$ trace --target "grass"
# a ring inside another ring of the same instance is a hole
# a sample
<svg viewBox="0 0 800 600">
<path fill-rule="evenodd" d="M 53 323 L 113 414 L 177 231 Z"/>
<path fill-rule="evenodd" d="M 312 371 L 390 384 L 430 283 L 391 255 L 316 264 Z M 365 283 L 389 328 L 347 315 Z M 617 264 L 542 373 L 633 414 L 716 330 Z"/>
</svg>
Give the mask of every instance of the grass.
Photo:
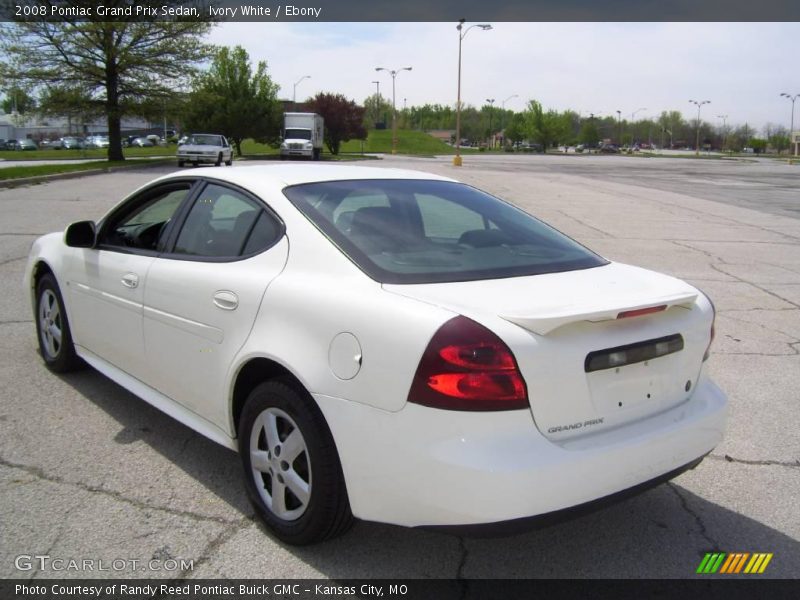
<svg viewBox="0 0 800 600">
<path fill-rule="evenodd" d="M 420 131 L 408 130 L 398 130 L 398 138 L 397 153 L 402 154 L 430 156 L 444 154 L 454 154 L 454 149 L 440 140 Z M 363 143 L 363 153 L 390 153 L 392 148 L 392 132 L 389 128 L 385 130 L 369 130 L 367 139 Z M 362 140 L 351 140 L 341 145 L 340 152 L 353 154 L 362 152 Z"/>
<path fill-rule="evenodd" d="M 107 149 L 64 150 L 45 149 L 32 151 L 0 151 L 0 159 L 13 160 L 51 160 L 96 158 L 101 159 L 107 158 Z M 161 156 L 176 156 L 176 146 L 172 145 L 167 147 L 124 148 L 123 153 L 126 158 Z"/>
<path fill-rule="evenodd" d="M 86 163 L 76 163 L 21 166 L 0 168 L 0 180 L 8 180 L 57 174 L 102 169 L 107 169 L 113 167 L 126 167 L 131 168 L 156 165 L 162 165 L 168 161 L 152 160 L 146 161 L 97 161 Z"/>
</svg>

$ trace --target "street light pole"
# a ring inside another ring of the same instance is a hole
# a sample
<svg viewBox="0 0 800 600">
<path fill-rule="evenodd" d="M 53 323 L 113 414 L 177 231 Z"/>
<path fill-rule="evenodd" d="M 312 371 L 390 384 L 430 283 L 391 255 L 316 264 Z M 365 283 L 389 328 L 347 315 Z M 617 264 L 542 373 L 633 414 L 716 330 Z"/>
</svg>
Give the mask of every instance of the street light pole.
<svg viewBox="0 0 800 600">
<path fill-rule="evenodd" d="M 413 67 L 405 67 L 392 70 L 377 66 L 376 71 L 385 71 L 389 72 L 392 78 L 392 106 L 393 110 L 392 131 L 392 147 L 391 154 L 397 154 L 397 139 L 396 116 L 396 89 L 395 82 L 397 74 L 402 71 L 411 71 Z"/>
<path fill-rule="evenodd" d="M 501 130 L 503 130 L 503 144 L 506 145 L 506 140 L 504 131 L 505 111 L 505 103 L 510 99 L 518 97 L 518 94 L 514 94 L 502 101 L 501 106 Z"/>
<path fill-rule="evenodd" d="M 493 105 L 496 99 L 492 98 L 491 99 L 487 98 L 485 102 L 488 102 L 490 106 L 489 117 L 489 136 L 490 144 L 493 149 L 494 146 L 492 132 L 492 127 Z"/>
<path fill-rule="evenodd" d="M 293 84 L 293 108 L 296 112 L 296 91 L 297 85 L 306 79 L 310 79 L 311 77 L 310 75 L 306 75 L 302 77 L 299 80 Z"/>
<path fill-rule="evenodd" d="M 635 115 L 639 112 L 643 110 L 647 110 L 647 108 L 646 107 L 642 107 L 637 109 L 631 113 L 631 128 L 634 128 L 633 127 L 634 123 Z M 633 146 L 634 138 L 633 129 L 632 129 L 631 134 L 631 150 Z"/>
<path fill-rule="evenodd" d="M 460 141 L 461 143 L 460 130 L 461 102 L 461 70 L 462 42 L 471 28 L 478 27 L 485 31 L 493 29 L 490 24 L 476 24 L 464 29 L 465 19 L 461 18 L 457 27 L 459 38 L 458 65 L 458 77 L 457 100 L 456 111 L 457 109 L 456 122 L 456 154 L 453 160 L 453 166 L 462 166 L 462 159 L 460 153 Z"/>
<path fill-rule="evenodd" d="M 794 131 L 794 107 L 796 99 L 800 96 L 800 94 L 791 95 L 787 93 L 781 93 L 780 96 L 785 97 L 791 101 L 792 105 L 791 113 L 790 138 L 791 142 L 791 137 Z M 794 145 L 794 155 L 797 156 L 798 154 L 798 145 L 796 142 Z"/>
<path fill-rule="evenodd" d="M 618 119 L 618 146 L 622 147 L 622 136 L 621 115 L 621 111 L 617 109 Z"/>
<path fill-rule="evenodd" d="M 380 118 L 381 98 L 380 93 L 380 81 L 372 81 L 372 83 L 376 84 L 376 97 L 375 118 L 375 122 L 376 128 L 378 122 Z"/>
<path fill-rule="evenodd" d="M 717 115 L 717 118 L 722 119 L 723 123 L 723 140 L 722 147 L 723 152 L 727 145 L 727 121 L 728 115 Z"/>
<path fill-rule="evenodd" d="M 699 143 L 700 121 L 700 110 L 702 105 L 711 103 L 707 100 L 701 101 L 689 100 L 689 102 L 695 104 L 698 110 L 696 130 L 696 156 L 699 156 Z"/>
</svg>

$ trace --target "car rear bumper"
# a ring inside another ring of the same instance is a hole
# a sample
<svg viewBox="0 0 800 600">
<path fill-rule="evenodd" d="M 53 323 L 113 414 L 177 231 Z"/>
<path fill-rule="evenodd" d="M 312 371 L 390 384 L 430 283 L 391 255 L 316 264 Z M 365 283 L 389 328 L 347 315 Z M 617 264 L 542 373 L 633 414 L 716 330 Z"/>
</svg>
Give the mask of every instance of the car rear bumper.
<svg viewBox="0 0 800 600">
<path fill-rule="evenodd" d="M 341 459 L 353 513 L 359 518 L 408 526 L 456 526 L 498 523 L 561 511 L 623 492 L 689 466 L 712 450 L 722 439 L 727 416 L 727 400 L 723 392 L 703 374 L 690 401 L 665 412 L 611 430 L 558 443 L 547 440 L 537 431 L 530 410 L 476 413 L 438 410 L 409 403 L 396 414 L 328 396 L 315 395 L 332 431 Z"/>
</svg>

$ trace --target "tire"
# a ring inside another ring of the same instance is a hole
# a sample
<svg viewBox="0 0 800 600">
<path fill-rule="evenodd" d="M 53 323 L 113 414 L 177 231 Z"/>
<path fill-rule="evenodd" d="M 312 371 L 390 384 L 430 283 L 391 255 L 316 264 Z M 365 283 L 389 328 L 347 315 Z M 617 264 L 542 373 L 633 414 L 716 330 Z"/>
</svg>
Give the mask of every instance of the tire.
<svg viewBox="0 0 800 600">
<path fill-rule="evenodd" d="M 222 153 L 219 153 L 217 159 L 215 163 L 216 168 L 217 167 L 221 166 L 222 160 Z"/>
<path fill-rule="evenodd" d="M 182 168 L 184 165 L 184 161 L 180 160 L 179 159 L 177 163 L 179 168 Z"/>
<path fill-rule="evenodd" d="M 228 166 L 232 166 L 233 158 L 232 153 L 231 156 L 226 162 L 225 160 L 225 165 Z"/>
<path fill-rule="evenodd" d="M 239 421 L 239 450 L 243 465 L 247 492 L 256 511 L 271 532 L 282 541 L 294 545 L 309 545 L 339 536 L 349 530 L 353 520 L 338 454 L 327 424 L 310 396 L 289 381 L 278 379 L 259 384 L 249 395 Z M 291 452 L 291 464 L 285 460 Z"/>
<path fill-rule="evenodd" d="M 57 283 L 52 273 L 47 273 L 40 278 L 36 288 L 35 318 L 38 342 L 41 355 L 47 367 L 54 372 L 63 373 L 73 371 L 83 367 L 83 362 L 76 354 L 62 297 Z"/>
<path fill-rule="evenodd" d="M 313 151 L 313 156 L 312 160 L 317 161 L 321 160 L 320 159 L 321 152 L 320 149 L 316 148 Z"/>
</svg>

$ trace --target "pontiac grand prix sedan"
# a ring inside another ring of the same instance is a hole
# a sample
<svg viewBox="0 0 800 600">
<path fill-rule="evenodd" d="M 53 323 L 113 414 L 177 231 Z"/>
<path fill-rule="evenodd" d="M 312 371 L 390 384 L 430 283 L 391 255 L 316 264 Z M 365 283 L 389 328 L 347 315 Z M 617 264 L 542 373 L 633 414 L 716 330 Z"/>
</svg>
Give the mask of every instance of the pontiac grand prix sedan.
<svg viewBox="0 0 800 600">
<path fill-rule="evenodd" d="M 704 369 L 714 332 L 714 305 L 700 290 L 672 277 L 608 261 L 517 208 L 469 185 L 419 172 L 364 167 L 283 165 L 201 170 L 164 176 L 136 191 L 97 222 L 82 221 L 36 240 L 27 265 L 26 285 L 31 295 L 41 354 L 48 368 L 61 373 L 86 363 L 181 422 L 241 455 L 247 492 L 261 517 L 278 538 L 293 544 L 309 544 L 344 533 L 354 517 L 408 526 L 521 526 L 642 490 L 696 465 L 722 438 L 728 402 Z"/>
</svg>

